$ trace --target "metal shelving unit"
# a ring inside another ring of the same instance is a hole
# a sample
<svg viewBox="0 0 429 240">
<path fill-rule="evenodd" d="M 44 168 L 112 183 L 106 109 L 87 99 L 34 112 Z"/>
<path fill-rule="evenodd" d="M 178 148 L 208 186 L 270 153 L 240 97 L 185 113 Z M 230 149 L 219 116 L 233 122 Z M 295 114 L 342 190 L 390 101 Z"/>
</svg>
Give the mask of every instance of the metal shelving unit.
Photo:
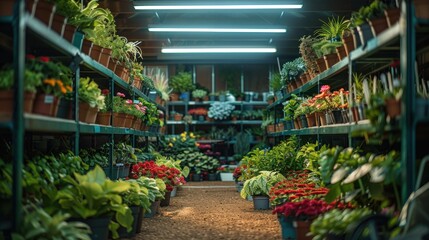
<svg viewBox="0 0 429 240">
<path fill-rule="evenodd" d="M 80 72 L 79 67 L 83 66 L 98 75 L 110 79 L 109 86 L 130 90 L 132 96 L 142 97 L 149 100 L 141 91 L 134 88 L 114 74 L 113 72 L 92 59 L 88 56 L 80 52 L 82 37 L 80 33 L 75 33 L 73 44 L 62 38 L 37 19 L 33 17 L 25 11 L 25 0 L 16 1 L 17 6 L 14 10 L 14 16 L 0 17 L 0 23 L 11 24 L 13 31 L 13 47 L 12 51 L 13 55 L 15 102 L 16 102 L 12 119 L 0 119 L 0 128 L 9 130 L 12 137 L 13 170 L 12 183 L 12 206 L 13 219 L 12 226 L 8 226 L 1 224 L 0 229 L 11 228 L 16 229 L 21 222 L 22 216 L 22 173 L 24 154 L 24 136 L 26 131 L 47 134 L 53 133 L 58 134 L 73 135 L 76 155 L 79 150 L 79 138 L 80 134 L 103 134 L 110 135 L 112 142 L 114 135 L 128 135 L 146 137 L 159 137 L 159 133 L 148 132 L 125 128 L 119 128 L 94 124 L 87 124 L 78 121 L 78 107 L 75 110 L 75 119 L 71 120 L 49 117 L 33 114 L 23 114 L 23 108 L 24 76 L 26 40 L 26 35 L 30 34 L 54 51 L 61 56 L 54 56 L 66 59 L 68 63 L 74 63 L 75 83 L 74 81 L 75 101 L 75 106 L 78 106 L 78 95 L 76 89 L 79 83 Z M 158 105 L 158 109 L 165 111 L 164 107 Z"/>
<path fill-rule="evenodd" d="M 192 120 L 191 125 L 259 125 L 263 122 L 259 120 L 239 120 L 237 121 L 215 121 L 211 122 L 207 121 L 193 121 Z M 184 121 L 173 121 L 169 120 L 168 119 L 167 124 L 181 125 L 186 124 Z"/>
</svg>

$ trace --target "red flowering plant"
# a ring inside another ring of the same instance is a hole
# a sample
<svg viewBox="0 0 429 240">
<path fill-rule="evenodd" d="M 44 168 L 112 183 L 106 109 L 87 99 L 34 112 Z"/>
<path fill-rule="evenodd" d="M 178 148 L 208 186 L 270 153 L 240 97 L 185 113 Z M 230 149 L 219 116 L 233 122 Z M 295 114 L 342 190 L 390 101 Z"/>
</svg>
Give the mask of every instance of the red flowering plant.
<svg viewBox="0 0 429 240">
<path fill-rule="evenodd" d="M 132 178 L 137 179 L 142 176 L 151 177 L 149 178 L 159 179 L 163 180 L 166 185 L 167 191 L 172 191 L 174 186 L 184 185 L 186 182 L 180 170 L 176 168 L 166 166 L 165 164 L 160 165 L 156 164 L 153 160 L 150 161 L 142 162 L 136 163 L 138 164 L 133 165 L 131 174 Z"/>
<path fill-rule="evenodd" d="M 193 108 L 195 109 L 190 109 L 188 112 L 189 115 L 202 116 L 207 116 L 208 112 L 208 110 L 204 108 Z"/>
<path fill-rule="evenodd" d="M 223 165 L 225 166 L 221 166 L 217 168 L 217 172 L 222 173 L 233 173 L 235 169 L 236 168 L 234 168 L 227 166 Z"/>
<path fill-rule="evenodd" d="M 236 168 L 235 169 L 233 173 L 233 178 L 237 181 L 239 181 L 239 179 L 241 176 L 244 170 L 247 169 L 247 165 L 243 165 L 245 164 L 241 165 L 240 165 Z"/>
<path fill-rule="evenodd" d="M 273 209 L 273 214 L 281 214 L 287 217 L 293 217 L 300 220 L 314 219 L 319 215 L 323 213 L 327 212 L 333 209 L 341 209 L 352 208 L 351 203 L 345 204 L 339 201 L 336 201 L 329 203 L 321 199 L 304 199 L 300 201 L 287 202 L 279 206 L 276 206 L 274 210 Z"/>
<path fill-rule="evenodd" d="M 320 199 L 324 197 L 328 193 L 329 189 L 322 187 L 317 186 L 316 184 L 309 179 L 309 173 L 304 171 L 298 171 L 290 173 L 287 177 L 287 180 L 282 181 L 274 185 L 271 189 L 269 194 L 270 200 L 271 205 L 275 206 L 280 205 L 286 202 L 294 201 L 298 201 L 303 198 L 312 199 Z"/>
</svg>

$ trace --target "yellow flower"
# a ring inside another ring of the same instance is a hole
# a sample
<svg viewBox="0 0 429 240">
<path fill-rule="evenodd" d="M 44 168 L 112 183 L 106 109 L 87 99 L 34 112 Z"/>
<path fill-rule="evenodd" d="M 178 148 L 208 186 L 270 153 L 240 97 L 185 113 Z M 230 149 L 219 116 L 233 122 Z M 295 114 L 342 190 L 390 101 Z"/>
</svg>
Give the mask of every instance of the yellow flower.
<svg viewBox="0 0 429 240">
<path fill-rule="evenodd" d="M 55 80 L 51 79 L 46 79 L 42 82 L 44 83 L 52 86 L 55 86 Z"/>
<path fill-rule="evenodd" d="M 60 80 L 56 80 L 56 84 L 61 87 L 63 87 L 63 82 Z"/>
<path fill-rule="evenodd" d="M 195 138 L 194 134 L 192 133 L 190 133 L 190 138 Z"/>
<path fill-rule="evenodd" d="M 172 137 L 172 141 L 175 142 L 176 140 L 175 136 L 173 139 Z"/>
<path fill-rule="evenodd" d="M 181 141 L 184 142 L 186 141 L 186 138 L 182 138 Z"/>
<path fill-rule="evenodd" d="M 168 144 L 169 147 L 173 147 L 174 145 L 171 143 Z"/>
</svg>

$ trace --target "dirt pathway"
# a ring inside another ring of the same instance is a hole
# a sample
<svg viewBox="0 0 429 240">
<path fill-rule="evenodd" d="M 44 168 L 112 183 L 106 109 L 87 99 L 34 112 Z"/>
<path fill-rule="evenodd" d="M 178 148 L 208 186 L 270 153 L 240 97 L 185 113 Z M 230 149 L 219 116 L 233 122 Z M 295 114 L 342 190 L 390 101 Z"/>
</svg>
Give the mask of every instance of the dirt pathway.
<svg viewBox="0 0 429 240">
<path fill-rule="evenodd" d="M 215 239 L 229 239 L 233 240 L 250 239 L 281 239 L 280 228 L 276 216 L 271 213 L 271 210 L 253 210 L 253 203 L 240 198 L 239 194 L 236 190 L 233 182 L 191 182 L 177 192 L 177 196 L 171 199 L 170 206 L 161 208 L 161 213 L 153 218 L 145 218 L 143 222 L 142 232 L 133 239 L 138 240 L 154 240 L 175 239 L 179 240 L 190 239 L 208 240 Z M 216 188 L 213 186 L 223 186 Z"/>
</svg>

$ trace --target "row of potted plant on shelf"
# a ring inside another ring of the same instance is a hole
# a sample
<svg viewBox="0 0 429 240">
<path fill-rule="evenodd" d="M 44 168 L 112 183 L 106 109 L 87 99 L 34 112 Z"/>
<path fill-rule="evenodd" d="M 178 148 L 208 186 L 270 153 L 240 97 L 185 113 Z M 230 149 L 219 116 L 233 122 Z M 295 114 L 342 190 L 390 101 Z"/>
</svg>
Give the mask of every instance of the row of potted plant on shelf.
<svg viewBox="0 0 429 240">
<path fill-rule="evenodd" d="M 185 122 L 185 117 L 188 116 L 192 116 L 191 120 L 206 121 L 212 121 L 213 118 L 220 110 L 216 112 L 211 111 L 211 117 L 208 116 L 209 111 L 205 108 L 195 108 L 188 110 L 188 114 L 184 116 L 182 114 L 175 111 L 171 111 L 169 112 L 170 120 L 179 121 L 184 120 Z M 261 120 L 263 115 L 263 110 L 233 110 L 230 114 L 231 121 L 244 120 Z"/>
<path fill-rule="evenodd" d="M 385 1 L 375 0 L 370 5 L 362 7 L 359 11 L 353 12 L 351 18 L 348 20 L 338 17 L 334 17 L 330 18 L 326 21 L 322 21 L 322 26 L 316 30 L 314 36 L 303 36 L 300 40 L 300 44 L 299 49 L 301 57 L 284 64 L 280 73 L 280 77 L 273 77 L 270 84 L 273 88 L 273 91 L 280 91 L 283 87 L 290 93 L 329 68 L 349 55 L 355 49 L 365 44 L 371 39 L 377 36 L 387 28 L 393 26 L 398 22 L 400 15 L 400 10 L 393 0 L 386 4 Z"/>
<path fill-rule="evenodd" d="M 168 206 L 171 193 L 174 188 L 185 183 L 184 177 L 189 173 L 180 167 L 180 161 L 168 159 L 160 155 L 149 161 L 138 161 L 134 152 L 139 151 L 125 144 L 119 144 L 114 147 L 114 163 L 121 162 L 132 166 L 128 170 L 127 174 L 116 180 L 109 179 L 99 164 L 106 164 L 106 158 L 107 145 L 96 151 L 90 150 L 81 152 L 82 158 L 71 153 L 35 156 L 24 164 L 22 182 L 25 207 L 24 210 L 23 223 L 15 232 L 5 231 L 0 233 L 2 237 L 9 238 L 11 233 L 14 239 L 28 238 L 30 234 L 34 234 L 33 238 L 68 238 L 75 235 L 77 239 L 100 239 L 132 237 L 136 232 L 141 231 L 143 217 L 153 217 L 158 206 Z M 0 175 L 3 180 L 0 184 L 0 201 L 2 205 L 0 212 L 2 216 L 8 216 L 4 219 L 12 219 L 11 213 L 12 205 L 12 163 L 0 159 Z M 55 224 L 55 228 L 50 227 Z"/>
<path fill-rule="evenodd" d="M 344 239 L 349 230 L 349 225 L 361 220 L 361 217 L 382 213 L 393 220 L 401 206 L 399 195 L 399 184 L 400 165 L 398 153 L 394 151 L 378 154 L 367 153 L 363 155 L 359 149 L 336 147 L 331 148 L 317 143 L 309 143 L 299 146 L 297 137 L 292 135 L 289 140 L 281 142 L 270 150 L 255 149 L 249 152 L 242 160 L 240 165 L 235 169 L 234 176 L 237 182 L 238 189 L 243 199 L 253 199 L 255 209 L 273 209 L 273 214 L 277 214 L 281 228 L 283 239 L 326 239 L 335 236 L 339 239 Z"/>
</svg>

